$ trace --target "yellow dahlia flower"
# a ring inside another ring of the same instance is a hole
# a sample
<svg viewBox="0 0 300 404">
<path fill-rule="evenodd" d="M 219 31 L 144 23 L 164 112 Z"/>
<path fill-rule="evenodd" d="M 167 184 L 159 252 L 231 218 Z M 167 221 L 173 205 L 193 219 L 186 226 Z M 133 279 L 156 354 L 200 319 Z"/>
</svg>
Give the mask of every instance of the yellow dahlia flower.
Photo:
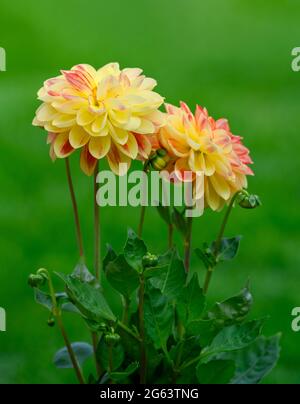
<svg viewBox="0 0 300 404">
<path fill-rule="evenodd" d="M 160 129 L 158 137 L 160 145 L 167 150 L 172 159 L 167 169 L 174 172 L 179 181 L 184 181 L 184 172 L 193 172 L 193 179 L 197 178 L 195 172 L 204 172 L 204 189 L 205 205 L 215 210 L 220 210 L 226 202 L 230 200 L 236 192 L 247 187 L 247 175 L 254 175 L 248 165 L 252 163 L 248 150 L 241 142 L 242 138 L 231 133 L 229 125 L 226 119 L 215 120 L 209 116 L 207 110 L 197 106 L 194 116 L 185 103 L 181 103 L 180 108 L 170 105 L 166 105 L 167 114 L 166 125 Z"/>
<path fill-rule="evenodd" d="M 152 90 L 157 84 L 155 80 L 141 75 L 142 70 L 137 68 L 129 68 L 121 70 L 117 63 L 111 63 L 96 71 L 92 66 L 83 64 L 75 66 L 69 71 L 62 71 L 62 75 L 46 81 L 38 94 L 38 99 L 44 102 L 37 110 L 33 125 L 43 127 L 48 133 L 48 142 L 51 146 L 50 153 L 52 159 L 68 157 L 75 149 L 82 149 L 80 162 L 82 170 L 89 175 L 93 173 L 98 160 L 106 157 L 112 171 L 119 175 L 125 174 L 125 170 L 120 171 L 119 163 L 126 163 L 128 169 L 132 160 L 138 158 L 147 159 L 151 151 L 151 144 L 146 135 L 155 133 L 162 124 L 163 114 L 157 110 L 163 104 L 163 98 Z"/>
</svg>

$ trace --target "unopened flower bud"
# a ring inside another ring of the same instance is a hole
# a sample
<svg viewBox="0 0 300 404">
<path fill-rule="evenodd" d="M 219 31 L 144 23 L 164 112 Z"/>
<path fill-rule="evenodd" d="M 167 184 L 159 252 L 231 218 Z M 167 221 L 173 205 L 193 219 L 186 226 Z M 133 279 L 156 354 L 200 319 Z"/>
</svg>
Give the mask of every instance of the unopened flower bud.
<svg viewBox="0 0 300 404">
<path fill-rule="evenodd" d="M 39 287 L 44 285 L 46 280 L 45 279 L 42 275 L 35 274 L 31 274 L 28 279 L 28 283 L 30 287 L 35 288 Z"/>
<path fill-rule="evenodd" d="M 113 345 L 117 344 L 120 340 L 120 338 L 121 338 L 119 334 L 113 333 L 109 333 L 105 335 L 105 341 L 107 345 Z"/>
<path fill-rule="evenodd" d="M 150 253 L 148 253 L 143 257 L 142 261 L 143 267 L 146 268 L 151 267 L 155 267 L 158 263 L 158 258 L 157 256 Z"/>
<path fill-rule="evenodd" d="M 54 318 L 49 318 L 47 322 L 47 325 L 50 327 L 54 327 L 55 326 L 55 322 Z"/>
<path fill-rule="evenodd" d="M 240 206 L 245 209 L 254 209 L 262 205 L 259 196 L 255 195 L 252 194 L 252 195 L 245 191 L 238 196 L 238 197 L 237 201 Z"/>
<path fill-rule="evenodd" d="M 155 152 L 155 153 L 151 158 L 151 165 L 153 169 L 159 171 L 163 170 L 167 166 L 170 161 L 170 157 L 167 152 L 167 151 L 163 149 L 160 149 Z"/>
</svg>

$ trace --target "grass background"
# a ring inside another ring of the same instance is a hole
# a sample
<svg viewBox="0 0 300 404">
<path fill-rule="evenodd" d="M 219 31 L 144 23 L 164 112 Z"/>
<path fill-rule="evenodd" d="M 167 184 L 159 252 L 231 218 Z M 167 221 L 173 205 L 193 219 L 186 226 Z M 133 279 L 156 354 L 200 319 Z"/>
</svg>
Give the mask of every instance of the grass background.
<svg viewBox="0 0 300 404">
<path fill-rule="evenodd" d="M 17 4 L 8 0 L 0 0 L 0 45 L 7 51 L 7 72 L 0 73 L 0 227 L 0 305 L 7 310 L 7 333 L 0 333 L 0 383 L 49 383 L 74 381 L 72 371 L 56 371 L 51 362 L 53 354 L 63 344 L 58 330 L 46 327 L 47 313 L 35 305 L 27 281 L 28 274 L 42 266 L 57 271 L 71 271 L 77 260 L 73 221 L 63 162 L 50 163 L 44 134 L 30 125 L 37 105 L 36 93 L 44 80 L 78 63 L 89 63 L 98 67 L 110 61 L 119 61 L 122 66 L 142 67 L 147 75 L 158 80 L 158 90 L 172 104 L 184 99 L 191 107 L 197 102 L 207 107 L 213 116 L 229 118 L 234 133 L 242 135 L 252 151 L 256 175 L 250 182 L 250 189 L 261 196 L 264 206 L 252 212 L 236 209 L 226 235 L 245 234 L 238 259 L 220 270 L 213 280 L 210 299 L 222 299 L 238 291 L 250 276 L 255 302 L 253 316 L 271 315 L 264 331 L 268 334 L 282 332 L 282 354 L 278 367 L 266 378 L 265 383 L 300 383 L 300 335 L 291 331 L 291 309 L 300 305 L 299 269 L 300 265 L 299 202 L 300 136 L 299 91 L 300 75 L 291 71 L 291 49 L 299 45 L 300 27 L 299 23 L 300 5 L 296 0 L 241 1 L 237 0 L 168 0 L 88 1 L 72 0 L 44 2 L 29 0 Z M 124 243 L 127 226 L 137 227 L 138 209 L 105 208 L 102 213 L 103 243 L 110 242 L 118 249 Z M 88 260 L 91 266 L 93 252 L 91 180 L 80 174 L 76 157 L 72 159 Z M 155 210 L 147 211 L 145 237 L 153 252 L 160 251 L 166 244 L 166 236 Z M 195 224 L 194 235 L 195 246 L 214 238 L 222 216 L 208 212 Z M 66 321 L 72 340 L 88 339 L 72 316 Z"/>
</svg>

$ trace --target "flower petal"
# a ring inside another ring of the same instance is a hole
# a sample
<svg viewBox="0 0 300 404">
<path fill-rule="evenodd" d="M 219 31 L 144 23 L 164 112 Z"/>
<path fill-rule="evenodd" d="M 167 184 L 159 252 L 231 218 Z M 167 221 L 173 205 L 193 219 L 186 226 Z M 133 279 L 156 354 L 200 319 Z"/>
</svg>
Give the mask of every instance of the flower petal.
<svg viewBox="0 0 300 404">
<path fill-rule="evenodd" d="M 89 141 L 90 137 L 90 136 L 82 127 L 78 126 L 73 126 L 70 132 L 69 136 L 69 140 L 72 147 L 76 149 L 81 147 L 83 146 Z"/>
<path fill-rule="evenodd" d="M 90 154 L 88 146 L 86 145 L 82 150 L 80 158 L 80 166 L 82 170 L 86 175 L 90 176 L 94 173 L 98 160 L 95 158 Z"/>
<path fill-rule="evenodd" d="M 125 155 L 112 143 L 110 151 L 107 156 L 108 162 L 111 169 L 116 175 L 122 176 L 126 174 L 127 173 L 131 163 L 131 159 L 127 156 Z"/>
<path fill-rule="evenodd" d="M 69 134 L 67 133 L 60 133 L 62 134 L 58 134 L 53 143 L 54 151 L 55 155 L 59 158 L 64 158 L 70 155 L 74 150 L 69 141 Z"/>
<path fill-rule="evenodd" d="M 111 143 L 111 138 L 109 135 L 105 137 L 94 137 L 90 138 L 89 145 L 89 151 L 92 156 L 97 159 L 100 159 L 106 156 L 110 149 Z"/>
</svg>

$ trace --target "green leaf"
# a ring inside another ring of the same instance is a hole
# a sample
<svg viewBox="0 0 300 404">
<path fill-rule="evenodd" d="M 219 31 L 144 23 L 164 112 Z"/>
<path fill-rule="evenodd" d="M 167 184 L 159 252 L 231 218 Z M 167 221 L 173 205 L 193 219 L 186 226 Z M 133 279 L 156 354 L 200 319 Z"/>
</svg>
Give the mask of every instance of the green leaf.
<svg viewBox="0 0 300 404">
<path fill-rule="evenodd" d="M 141 272 L 143 268 L 142 261 L 143 257 L 145 256 L 147 252 L 147 248 L 144 242 L 140 239 L 138 237 L 133 230 L 129 230 L 128 233 L 128 237 L 124 250 L 124 256 L 128 264 L 137 271 Z"/>
<path fill-rule="evenodd" d="M 76 358 L 79 365 L 82 366 L 85 361 L 90 357 L 93 355 L 93 349 L 91 345 L 84 342 L 76 342 L 71 344 L 74 353 Z M 56 352 L 56 353 L 53 360 L 56 367 L 59 368 L 73 368 L 73 365 L 66 347 L 65 347 Z"/>
<path fill-rule="evenodd" d="M 112 372 L 110 374 L 110 379 L 117 383 L 123 382 L 125 380 L 134 373 L 135 373 L 138 368 L 139 368 L 139 363 L 137 362 L 133 362 L 135 363 L 131 363 L 124 371 Z"/>
<path fill-rule="evenodd" d="M 214 321 L 212 320 L 197 320 L 189 323 L 186 328 L 186 334 L 189 336 L 199 336 L 200 338 L 200 343 L 202 347 L 204 347 L 210 345 L 213 340 L 217 334 L 218 334 L 219 330 L 216 326 Z"/>
<path fill-rule="evenodd" d="M 65 292 L 60 292 L 62 293 L 56 293 L 56 298 L 58 306 L 62 309 L 62 311 L 68 312 L 79 313 L 75 306 L 71 303 L 69 298 Z M 50 294 L 48 294 L 44 292 L 39 289 L 35 288 L 34 291 L 35 301 L 47 309 L 52 312 L 53 308 L 52 300 Z"/>
<path fill-rule="evenodd" d="M 280 355 L 280 334 L 269 338 L 263 337 L 258 338 L 254 343 L 244 349 L 230 354 L 230 359 L 234 360 L 237 367 L 236 372 L 230 384 L 257 384 L 275 367 Z"/>
<path fill-rule="evenodd" d="M 228 261 L 234 259 L 238 252 L 239 247 L 242 236 L 235 236 L 237 237 L 229 238 L 223 238 L 221 242 L 220 250 L 219 250 L 216 258 L 217 262 Z M 216 246 L 216 242 L 214 242 L 211 247 L 212 252 L 215 252 Z"/>
<path fill-rule="evenodd" d="M 184 326 L 188 326 L 189 323 L 196 321 L 201 319 L 205 306 L 205 296 L 204 296 L 201 288 L 200 288 L 197 274 L 195 274 L 190 281 L 186 287 L 182 288 L 180 300 L 179 298 L 177 302 L 177 309 L 181 320 Z"/>
<path fill-rule="evenodd" d="M 195 252 L 198 257 L 203 263 L 205 265 L 206 269 L 209 269 L 215 266 L 216 265 L 216 261 L 210 249 L 202 249 L 198 248 L 194 250 L 196 251 Z"/>
<path fill-rule="evenodd" d="M 210 346 L 203 349 L 200 356 L 200 363 L 207 363 L 211 360 L 218 355 L 222 353 L 235 351 L 244 348 L 252 343 L 257 339 L 261 332 L 265 320 L 254 320 L 241 325 L 235 325 L 227 327 L 221 330 L 213 340 Z"/>
<path fill-rule="evenodd" d="M 229 384 L 234 374 L 235 370 L 235 362 L 228 360 L 216 360 L 203 365 L 199 364 L 197 367 L 197 376 L 199 383 L 204 385 L 215 384 Z"/>
<path fill-rule="evenodd" d="M 167 297 L 162 295 L 160 290 L 155 288 L 149 284 L 147 284 L 146 291 L 144 307 L 144 312 L 145 326 L 147 333 L 153 342 L 156 349 L 162 348 L 165 353 L 166 351 L 167 341 L 172 331 L 172 327 L 174 318 L 174 312 L 173 308 L 169 303 Z"/>
<path fill-rule="evenodd" d="M 158 207 L 157 205 L 157 210 L 160 216 L 165 222 L 166 224 L 171 225 L 172 223 L 170 208 L 169 206 L 162 206 L 160 203 Z"/>
<path fill-rule="evenodd" d="M 70 276 L 63 274 L 57 274 L 65 283 L 67 287 L 67 292 L 70 299 L 83 315 L 94 321 L 109 320 L 113 321 L 116 319 L 110 308 L 107 303 L 100 289 L 96 289 L 91 285 L 87 283 L 83 283 L 79 280 Z"/>
<path fill-rule="evenodd" d="M 161 293 L 166 296 L 171 300 L 178 298 L 182 295 L 182 290 L 186 283 L 186 275 L 184 265 L 182 260 L 180 259 L 176 250 L 172 250 L 172 257 L 170 263 L 166 266 L 161 269 L 157 277 L 151 278 L 151 282 L 153 286 L 161 290 Z"/>
<path fill-rule="evenodd" d="M 184 236 L 186 235 L 187 231 L 187 225 L 185 217 L 185 211 L 181 212 L 175 207 L 173 209 L 172 220 L 176 227 L 179 232 Z"/>
<path fill-rule="evenodd" d="M 136 270 L 131 267 L 125 259 L 124 255 L 120 255 L 112 262 L 107 265 L 106 274 L 107 279 L 112 286 L 116 290 L 120 293 L 127 298 L 130 298 L 133 292 L 138 288 L 139 284 L 139 276 Z"/>
<path fill-rule="evenodd" d="M 113 249 L 111 245 L 107 244 L 107 253 L 103 261 L 103 268 L 105 272 L 106 272 L 108 264 L 111 262 L 112 262 L 117 258 L 117 254 L 116 253 Z"/>
<path fill-rule="evenodd" d="M 97 352 L 96 354 L 99 361 L 102 367 L 108 372 L 111 370 L 115 370 L 119 368 L 122 364 L 124 360 L 125 355 L 124 354 L 124 350 L 121 344 L 113 345 L 115 346 L 110 347 L 106 344 L 104 338 L 101 338 L 101 339 L 97 347 Z M 109 368 L 112 366 L 112 369 Z"/>
<path fill-rule="evenodd" d="M 234 324 L 238 322 L 242 322 L 248 314 L 251 308 L 253 303 L 253 299 L 248 287 L 242 290 L 239 294 L 224 301 L 220 303 L 216 303 L 212 308 L 212 309 L 208 311 L 207 316 L 208 319 L 215 320 L 216 324 L 221 327 Z"/>
</svg>

